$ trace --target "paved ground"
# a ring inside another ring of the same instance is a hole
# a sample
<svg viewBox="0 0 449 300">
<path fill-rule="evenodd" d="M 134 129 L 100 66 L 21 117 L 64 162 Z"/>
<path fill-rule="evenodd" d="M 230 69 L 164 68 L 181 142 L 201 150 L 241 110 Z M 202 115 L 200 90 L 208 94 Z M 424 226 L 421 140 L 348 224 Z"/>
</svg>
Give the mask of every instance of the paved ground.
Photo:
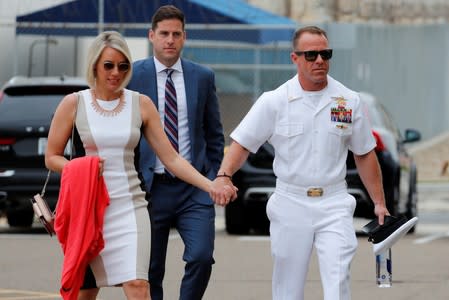
<svg viewBox="0 0 449 300">
<path fill-rule="evenodd" d="M 425 192 L 426 196 L 419 200 L 420 222 L 415 235 L 407 236 L 394 248 L 394 281 L 392 289 L 378 289 L 374 283 L 374 261 L 370 245 L 364 237 L 359 238 L 359 248 L 352 267 L 353 289 L 353 299 L 380 300 L 394 299 L 403 300 L 420 300 L 425 299 L 440 300 L 449 299 L 447 247 L 448 238 L 449 192 L 449 173 L 441 174 L 444 163 L 449 159 L 449 132 L 431 139 L 409 145 L 408 147 L 418 166 L 419 192 Z M 267 236 L 255 236 L 243 237 L 226 235 L 224 228 L 223 210 L 217 207 L 217 220 L 216 263 L 211 281 L 205 299 L 212 300 L 233 299 L 240 300 L 259 300 L 270 299 L 271 261 L 269 253 L 269 241 Z M 0 291 L 0 299 L 30 299 L 60 299 L 57 292 L 60 263 L 54 263 L 55 258 L 60 260 L 61 256 L 55 237 L 48 243 L 49 239 L 45 234 L 28 236 L 4 234 L 0 243 L 3 261 L 0 261 L 0 268 L 2 277 Z M 182 242 L 176 234 L 171 236 L 166 281 L 167 299 L 176 299 L 183 264 L 180 259 L 182 252 Z M 220 98 L 226 137 L 248 110 L 252 103 L 251 97 L 235 97 L 229 96 Z M 310 270 L 306 299 L 322 299 L 318 268 L 314 257 Z M 106 288 L 100 296 L 104 300 L 125 299 L 120 289 Z M 356 229 L 367 223 L 367 219 L 355 220 Z M 3 255 L 11 247 L 17 248 L 9 258 Z M 0 217 L 0 227 L 6 227 L 5 220 Z M 37 250 L 34 255 L 29 255 L 29 249 Z M 425 217 L 432 219 L 428 223 Z M 49 263 L 50 257 L 53 263 Z"/>
</svg>

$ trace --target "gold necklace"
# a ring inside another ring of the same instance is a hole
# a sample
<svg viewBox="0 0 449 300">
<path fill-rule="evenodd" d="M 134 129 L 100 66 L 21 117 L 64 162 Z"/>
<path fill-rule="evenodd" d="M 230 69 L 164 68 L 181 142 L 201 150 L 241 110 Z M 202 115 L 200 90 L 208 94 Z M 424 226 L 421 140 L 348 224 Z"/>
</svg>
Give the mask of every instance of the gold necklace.
<svg viewBox="0 0 449 300">
<path fill-rule="evenodd" d="M 110 110 L 105 109 L 101 107 L 98 103 L 97 97 L 94 89 L 92 89 L 92 99 L 91 104 L 94 110 L 102 116 L 107 117 L 112 117 L 118 115 L 124 108 L 125 103 L 124 98 L 124 94 L 122 90 L 119 97 L 119 102 L 117 106 L 114 109 Z"/>
</svg>

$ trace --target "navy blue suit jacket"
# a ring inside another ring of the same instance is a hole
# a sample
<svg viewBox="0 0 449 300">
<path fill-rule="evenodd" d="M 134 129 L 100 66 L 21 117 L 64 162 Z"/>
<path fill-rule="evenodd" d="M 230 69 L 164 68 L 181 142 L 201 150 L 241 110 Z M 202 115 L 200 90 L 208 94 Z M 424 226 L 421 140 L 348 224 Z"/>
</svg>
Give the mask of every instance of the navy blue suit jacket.
<svg viewBox="0 0 449 300">
<path fill-rule="evenodd" d="M 212 70 L 206 67 L 185 59 L 181 59 L 183 71 L 188 114 L 188 121 L 191 149 L 191 154 L 192 164 L 197 170 L 211 179 L 214 179 L 218 171 L 223 157 L 224 145 L 224 140 L 223 129 L 220 117 L 219 103 L 216 95 L 215 76 Z M 153 56 L 149 58 L 137 61 L 133 63 L 133 73 L 132 78 L 128 86 L 129 89 L 137 91 L 150 97 L 158 108 L 158 101 L 156 72 Z M 147 191 L 150 191 L 152 182 L 156 158 L 155 154 L 143 136 L 140 142 L 140 151 L 139 168 L 145 181 Z M 211 199 L 208 197 L 207 203 L 212 203 Z"/>
</svg>

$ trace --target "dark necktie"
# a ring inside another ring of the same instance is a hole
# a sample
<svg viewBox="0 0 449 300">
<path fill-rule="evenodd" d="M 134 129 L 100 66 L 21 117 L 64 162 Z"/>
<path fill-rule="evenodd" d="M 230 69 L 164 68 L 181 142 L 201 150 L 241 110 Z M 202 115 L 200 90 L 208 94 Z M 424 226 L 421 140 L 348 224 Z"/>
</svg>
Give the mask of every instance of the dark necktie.
<svg viewBox="0 0 449 300">
<path fill-rule="evenodd" d="M 165 86 L 165 108 L 164 125 L 165 131 L 172 145 L 177 152 L 179 152 L 178 139 L 178 114 L 176 94 L 176 90 L 172 79 L 172 75 L 174 71 L 173 69 L 166 69 L 167 74 L 167 78 Z"/>
</svg>

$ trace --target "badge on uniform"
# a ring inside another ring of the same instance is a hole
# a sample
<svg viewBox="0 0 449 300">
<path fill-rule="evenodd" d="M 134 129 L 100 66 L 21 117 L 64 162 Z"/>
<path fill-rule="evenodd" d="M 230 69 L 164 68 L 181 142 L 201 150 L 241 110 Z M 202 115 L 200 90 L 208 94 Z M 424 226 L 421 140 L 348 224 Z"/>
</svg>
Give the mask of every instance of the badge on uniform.
<svg viewBox="0 0 449 300">
<path fill-rule="evenodd" d="M 346 107 L 347 103 L 347 101 L 344 97 L 340 96 L 341 97 L 331 97 L 334 101 L 336 106 L 331 107 L 331 120 L 332 122 L 336 122 L 340 123 L 336 125 L 337 128 L 344 129 L 348 126 L 343 123 L 347 123 L 346 124 L 352 123 L 352 109 Z"/>
</svg>

